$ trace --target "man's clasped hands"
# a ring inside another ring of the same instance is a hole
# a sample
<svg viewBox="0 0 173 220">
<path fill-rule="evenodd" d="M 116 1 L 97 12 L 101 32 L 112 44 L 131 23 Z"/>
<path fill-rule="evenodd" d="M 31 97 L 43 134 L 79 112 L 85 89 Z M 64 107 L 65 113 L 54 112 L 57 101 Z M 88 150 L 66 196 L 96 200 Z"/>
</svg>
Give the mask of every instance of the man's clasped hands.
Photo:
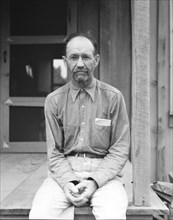
<svg viewBox="0 0 173 220">
<path fill-rule="evenodd" d="M 78 207 L 83 206 L 88 202 L 92 195 L 96 190 L 98 187 L 97 188 L 97 183 L 93 180 L 84 180 L 82 181 L 76 185 L 75 185 L 71 182 L 67 183 L 64 187 L 64 191 L 67 198 L 73 205 Z"/>
</svg>

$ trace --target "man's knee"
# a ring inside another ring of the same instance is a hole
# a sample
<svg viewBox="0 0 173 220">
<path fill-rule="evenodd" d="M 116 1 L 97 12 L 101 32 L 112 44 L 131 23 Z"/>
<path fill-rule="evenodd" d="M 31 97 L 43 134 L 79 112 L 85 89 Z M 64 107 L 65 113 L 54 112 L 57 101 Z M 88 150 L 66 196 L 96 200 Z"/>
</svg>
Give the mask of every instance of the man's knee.
<svg viewBox="0 0 173 220">
<path fill-rule="evenodd" d="M 61 207 L 52 205 L 45 206 L 41 205 L 42 206 L 36 205 L 34 205 L 31 210 L 29 214 L 29 219 L 62 219 L 66 220 L 70 219 L 70 220 L 74 219 L 74 206 L 68 206 L 68 204 L 65 208 L 65 206 Z"/>
<path fill-rule="evenodd" d="M 31 209 L 29 215 L 29 219 L 45 219 L 45 216 L 43 216 L 43 212 L 40 212 L 40 210 Z"/>
<path fill-rule="evenodd" d="M 46 209 L 39 208 L 35 209 L 37 208 L 32 208 L 29 214 L 29 219 L 59 219 L 59 217 L 61 217 L 63 210 L 57 209 L 55 210 L 46 208 Z"/>
<path fill-rule="evenodd" d="M 96 219 L 108 219 L 106 218 L 113 219 L 126 219 L 126 212 L 128 204 L 128 200 L 126 192 L 121 182 L 117 181 L 111 181 L 97 191 L 96 192 L 93 196 L 91 202 L 92 207 L 93 205 L 93 214 L 95 215 Z"/>
</svg>

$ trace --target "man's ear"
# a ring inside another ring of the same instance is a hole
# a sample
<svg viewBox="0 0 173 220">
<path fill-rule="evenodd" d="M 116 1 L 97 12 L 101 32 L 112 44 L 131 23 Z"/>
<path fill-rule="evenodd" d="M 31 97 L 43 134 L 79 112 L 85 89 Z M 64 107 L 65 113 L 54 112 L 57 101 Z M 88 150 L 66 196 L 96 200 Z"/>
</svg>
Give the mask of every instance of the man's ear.
<svg viewBox="0 0 173 220">
<path fill-rule="evenodd" d="M 100 55 L 98 54 L 96 55 L 95 56 L 96 63 L 95 67 L 98 66 L 100 59 Z"/>
<path fill-rule="evenodd" d="M 64 64 L 66 67 L 67 69 L 68 63 L 67 65 L 67 60 L 66 56 L 62 56 L 62 57 Z"/>
</svg>

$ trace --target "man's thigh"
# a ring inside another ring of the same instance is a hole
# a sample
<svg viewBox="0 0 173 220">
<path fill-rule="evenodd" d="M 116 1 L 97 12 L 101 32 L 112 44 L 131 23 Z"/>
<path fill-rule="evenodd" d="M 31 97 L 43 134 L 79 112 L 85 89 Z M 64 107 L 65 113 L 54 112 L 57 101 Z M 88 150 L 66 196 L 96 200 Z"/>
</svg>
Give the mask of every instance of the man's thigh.
<svg viewBox="0 0 173 220">
<path fill-rule="evenodd" d="M 95 215 L 96 219 L 126 219 L 126 212 L 128 204 L 128 200 L 126 191 L 120 179 L 121 178 L 118 178 L 110 181 L 102 187 L 97 190 L 93 195 L 91 201 L 91 205 L 93 208 L 93 214 Z"/>
<path fill-rule="evenodd" d="M 47 178 L 43 183 L 37 192 L 33 201 L 32 208 L 30 214 L 30 219 L 73 219 L 74 217 L 74 208 L 67 200 L 63 190 L 62 189 L 58 184 L 56 181 L 51 178 Z"/>
</svg>

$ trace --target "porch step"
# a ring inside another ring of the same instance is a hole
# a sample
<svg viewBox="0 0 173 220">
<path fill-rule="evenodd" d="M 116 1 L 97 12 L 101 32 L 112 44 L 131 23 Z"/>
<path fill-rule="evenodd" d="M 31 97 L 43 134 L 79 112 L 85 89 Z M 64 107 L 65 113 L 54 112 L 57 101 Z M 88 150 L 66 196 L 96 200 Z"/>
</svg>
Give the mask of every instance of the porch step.
<svg viewBox="0 0 173 220">
<path fill-rule="evenodd" d="M 127 220 L 144 220 L 144 219 L 148 220 L 152 220 L 154 215 L 155 217 L 160 216 L 165 216 L 169 214 L 169 210 L 168 209 L 156 194 L 152 189 L 150 190 L 151 206 L 149 207 L 139 207 L 131 205 L 128 206 L 127 213 Z M 28 216 L 30 209 L 21 209 L 17 208 L 15 209 L 0 209 L 0 219 L 28 219 Z M 91 207 L 87 206 L 83 207 L 79 207 L 81 208 L 76 207 L 75 210 L 75 220 L 95 220 L 94 216 L 93 216 Z"/>
<path fill-rule="evenodd" d="M 0 197 L 1 201 L 0 206 L 0 219 L 28 219 L 28 215 L 31 208 L 32 201 L 34 197 L 36 192 L 43 181 L 47 175 L 47 166 L 46 155 L 27 154 L 21 155 L 12 154 L 0 159 L 1 175 L 1 188 Z M 123 171 L 124 175 L 123 180 L 125 184 L 128 196 L 129 204 L 127 212 L 127 220 L 136 219 L 152 219 L 152 216 L 162 215 L 166 215 L 169 213 L 167 208 L 154 192 L 152 189 L 150 194 L 151 200 L 151 207 L 139 207 L 133 206 L 132 181 L 132 167 L 130 162 L 128 161 Z M 94 218 L 92 211 L 90 207 L 82 207 L 80 208 L 75 208 L 75 220 L 93 220 Z"/>
</svg>

